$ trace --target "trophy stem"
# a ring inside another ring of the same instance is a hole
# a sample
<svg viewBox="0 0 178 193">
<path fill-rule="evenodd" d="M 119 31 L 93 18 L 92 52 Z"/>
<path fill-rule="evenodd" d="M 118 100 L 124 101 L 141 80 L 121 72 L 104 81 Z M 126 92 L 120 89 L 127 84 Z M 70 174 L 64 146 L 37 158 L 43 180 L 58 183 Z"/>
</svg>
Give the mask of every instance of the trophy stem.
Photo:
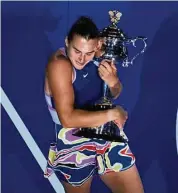
<svg viewBox="0 0 178 193">
<path fill-rule="evenodd" d="M 109 98 L 109 89 L 108 85 L 104 82 L 103 87 L 103 97 L 105 98 Z"/>
</svg>

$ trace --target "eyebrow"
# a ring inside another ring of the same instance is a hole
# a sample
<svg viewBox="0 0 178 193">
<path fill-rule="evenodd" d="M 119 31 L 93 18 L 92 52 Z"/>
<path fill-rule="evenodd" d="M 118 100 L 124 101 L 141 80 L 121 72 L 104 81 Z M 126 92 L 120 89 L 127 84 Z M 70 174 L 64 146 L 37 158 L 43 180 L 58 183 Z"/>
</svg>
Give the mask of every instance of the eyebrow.
<svg viewBox="0 0 178 193">
<path fill-rule="evenodd" d="M 82 51 L 78 50 L 75 46 L 72 46 L 74 49 L 80 52 Z M 92 51 L 85 53 L 88 54 L 95 52 L 94 50 Z"/>
</svg>

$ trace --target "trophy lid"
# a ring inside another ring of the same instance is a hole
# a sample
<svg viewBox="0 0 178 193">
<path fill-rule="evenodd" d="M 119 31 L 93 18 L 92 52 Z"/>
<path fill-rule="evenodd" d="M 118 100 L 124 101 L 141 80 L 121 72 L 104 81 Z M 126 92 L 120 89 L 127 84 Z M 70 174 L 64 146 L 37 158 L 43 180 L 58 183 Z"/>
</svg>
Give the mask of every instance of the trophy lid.
<svg viewBox="0 0 178 193">
<path fill-rule="evenodd" d="M 100 36 L 103 40 L 103 43 L 101 49 L 102 53 L 102 57 L 108 59 L 112 59 L 117 60 L 122 63 L 123 68 L 124 67 L 128 67 L 130 65 L 128 64 L 133 64 L 133 62 L 140 54 L 144 53 L 145 50 L 147 45 L 146 40 L 148 39 L 145 37 L 139 36 L 132 38 L 126 36 L 121 29 L 117 27 L 118 22 L 119 22 L 122 15 L 123 14 L 118 11 L 114 10 L 113 11 L 109 11 L 110 20 L 111 24 L 107 27 L 106 27 L 100 32 Z M 131 44 L 132 46 L 136 47 L 135 42 L 138 40 L 142 40 L 144 44 L 144 45 L 143 49 L 130 59 L 128 53 L 128 49 L 127 45 Z"/>
<path fill-rule="evenodd" d="M 108 25 L 110 26 L 104 28 L 100 33 L 101 38 L 102 37 L 111 38 L 116 38 L 122 41 L 126 39 L 126 37 L 122 30 L 117 27 L 118 21 L 119 23 L 120 18 L 122 15 L 123 14 L 118 11 L 114 10 L 112 11 L 107 12 L 109 13 L 111 25 Z"/>
</svg>

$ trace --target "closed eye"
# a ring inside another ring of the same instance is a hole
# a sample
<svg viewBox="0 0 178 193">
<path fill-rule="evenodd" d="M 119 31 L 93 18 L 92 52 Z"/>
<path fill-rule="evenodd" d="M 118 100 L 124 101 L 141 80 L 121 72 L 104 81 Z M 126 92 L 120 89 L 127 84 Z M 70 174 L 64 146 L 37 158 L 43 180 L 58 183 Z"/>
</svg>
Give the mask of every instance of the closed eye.
<svg viewBox="0 0 178 193">
<path fill-rule="evenodd" d="M 76 50 L 75 49 L 75 53 L 80 53 L 80 51 Z"/>
<path fill-rule="evenodd" d="M 82 52 L 73 46 L 73 48 L 75 52 L 76 53 L 78 53 L 76 54 L 82 53 Z M 90 56 L 94 53 L 94 51 L 90 51 L 92 52 L 85 53 L 85 55 Z"/>
<path fill-rule="evenodd" d="M 88 53 L 85 55 L 90 56 L 94 53 L 92 52 L 93 53 Z"/>
</svg>

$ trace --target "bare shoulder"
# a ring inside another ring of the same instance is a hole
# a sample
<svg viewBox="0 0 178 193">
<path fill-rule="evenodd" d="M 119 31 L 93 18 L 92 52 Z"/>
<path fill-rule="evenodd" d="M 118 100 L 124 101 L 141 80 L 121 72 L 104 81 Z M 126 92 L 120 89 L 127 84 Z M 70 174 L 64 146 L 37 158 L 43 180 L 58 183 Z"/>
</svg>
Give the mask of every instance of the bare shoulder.
<svg viewBox="0 0 178 193">
<path fill-rule="evenodd" d="M 71 74 L 72 72 L 72 65 L 70 61 L 70 60 L 60 53 L 60 51 L 58 51 L 54 53 L 49 60 L 49 61 L 47 65 L 46 74 L 48 78 L 49 73 L 52 73 L 56 72 L 64 74 L 69 74 L 67 73 Z"/>
<path fill-rule="evenodd" d="M 58 51 L 51 56 L 49 60 L 46 68 L 45 81 L 45 90 L 49 95 L 53 95 L 52 90 L 58 90 L 57 87 L 60 87 L 61 84 L 67 87 L 69 84 L 69 87 L 72 83 L 72 74 L 73 72 L 72 65 L 69 59 L 67 58 Z"/>
</svg>

